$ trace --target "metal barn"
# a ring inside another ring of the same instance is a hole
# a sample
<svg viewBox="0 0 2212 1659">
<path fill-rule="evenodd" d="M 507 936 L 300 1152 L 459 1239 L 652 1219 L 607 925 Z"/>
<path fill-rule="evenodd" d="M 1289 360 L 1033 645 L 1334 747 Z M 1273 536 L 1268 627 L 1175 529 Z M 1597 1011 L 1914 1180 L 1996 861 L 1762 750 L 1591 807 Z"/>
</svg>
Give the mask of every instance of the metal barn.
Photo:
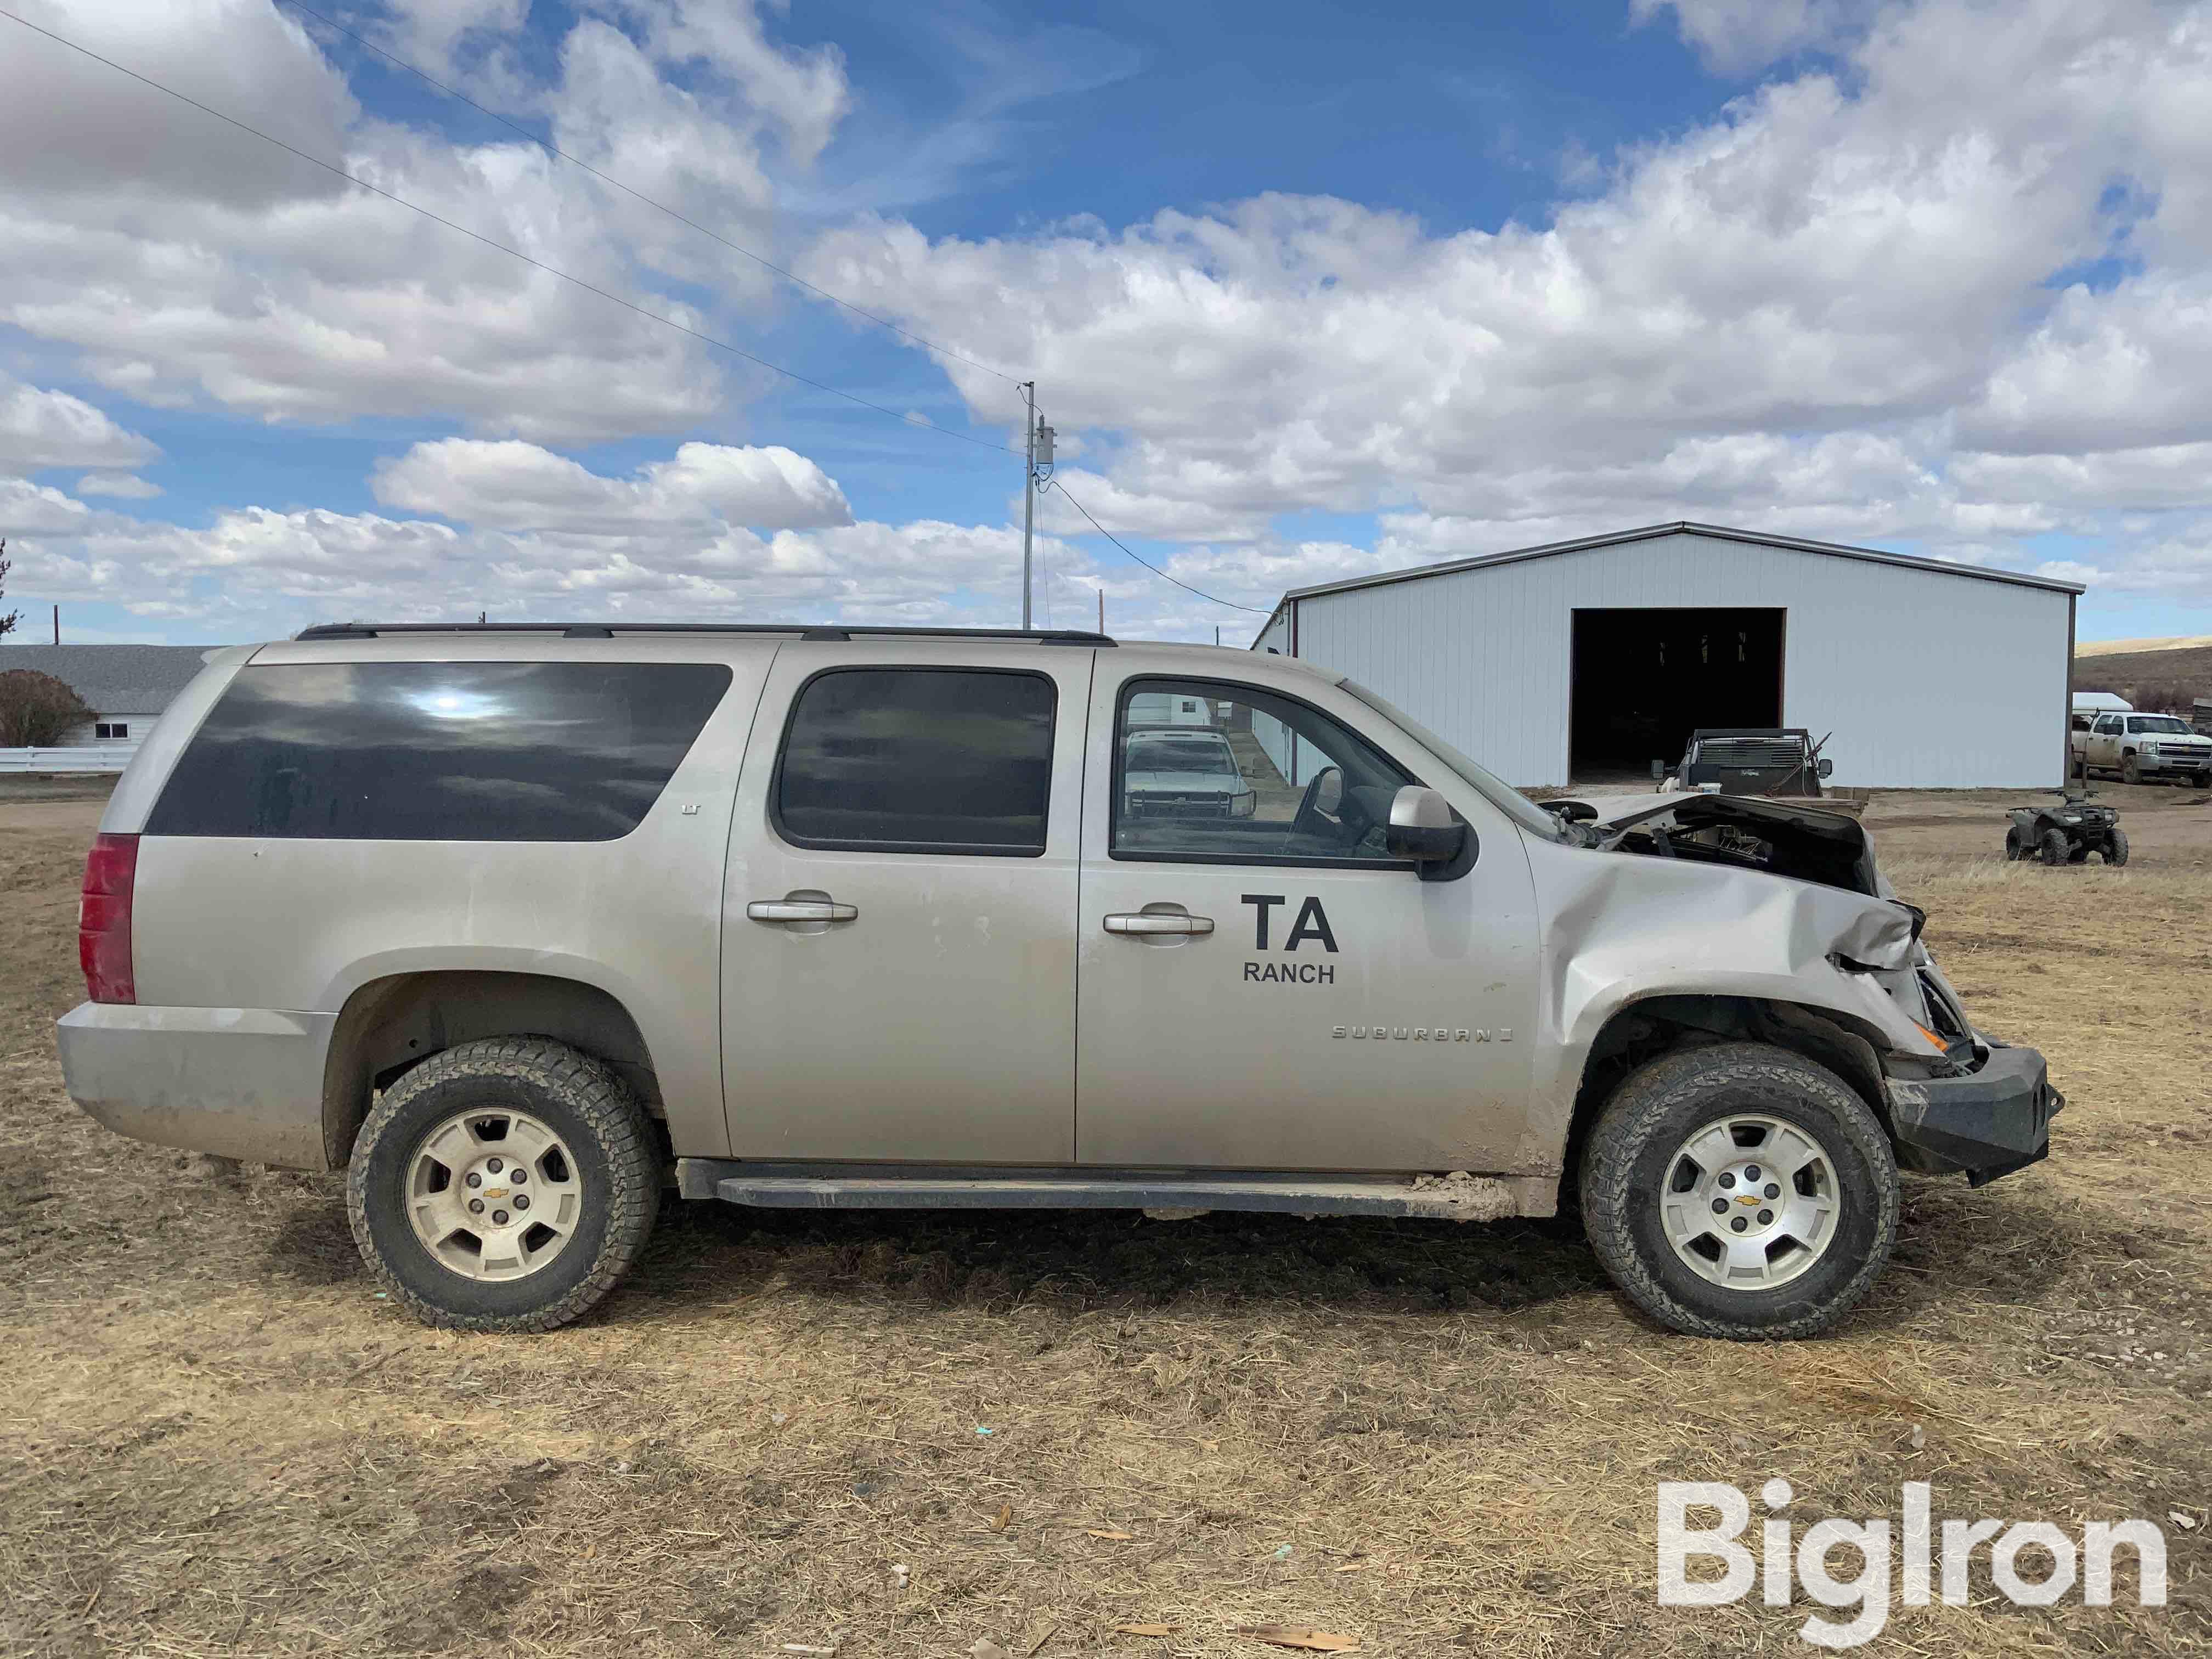
<svg viewBox="0 0 2212 1659">
<path fill-rule="evenodd" d="M 1688 732 L 1698 727 L 1802 726 L 1824 735 L 1838 786 L 1889 787 L 2057 787 L 2064 775 L 2076 584 L 1880 551 L 1680 522 L 1315 586 L 1285 593 L 1254 645 L 1336 669 L 1398 705 L 1508 781 L 1524 787 L 1631 783 L 1680 758 Z"/>
</svg>

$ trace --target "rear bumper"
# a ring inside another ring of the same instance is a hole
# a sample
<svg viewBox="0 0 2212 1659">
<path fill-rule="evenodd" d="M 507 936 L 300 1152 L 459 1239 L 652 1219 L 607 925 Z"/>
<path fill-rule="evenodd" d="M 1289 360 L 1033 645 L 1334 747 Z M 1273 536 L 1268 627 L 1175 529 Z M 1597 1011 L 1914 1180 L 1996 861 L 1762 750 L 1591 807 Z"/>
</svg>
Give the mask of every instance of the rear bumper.
<svg viewBox="0 0 2212 1659">
<path fill-rule="evenodd" d="M 2048 1153 L 2050 1121 L 2063 1106 L 2063 1097 L 2049 1084 L 2045 1062 L 2037 1050 L 1993 1045 L 1987 1061 L 1974 1073 L 1955 1078 L 1887 1080 L 1900 1164 L 1905 1167 L 1935 1173 L 1965 1171 L 1976 1187 L 2044 1159 Z"/>
<path fill-rule="evenodd" d="M 58 1042 L 67 1092 L 86 1114 L 118 1133 L 155 1144 L 303 1169 L 327 1169 L 322 1125 L 324 1066 L 336 1015 L 259 1010 L 127 1006 L 86 1002 L 58 1022 Z"/>
</svg>

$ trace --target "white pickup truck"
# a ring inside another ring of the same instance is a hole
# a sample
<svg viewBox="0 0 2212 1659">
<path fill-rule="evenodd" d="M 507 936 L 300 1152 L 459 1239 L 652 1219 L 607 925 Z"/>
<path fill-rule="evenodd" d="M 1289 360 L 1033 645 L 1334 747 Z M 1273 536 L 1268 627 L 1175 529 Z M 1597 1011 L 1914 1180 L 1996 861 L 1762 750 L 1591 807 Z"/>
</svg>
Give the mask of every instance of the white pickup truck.
<svg viewBox="0 0 2212 1659">
<path fill-rule="evenodd" d="M 2188 722 L 2174 715 L 2110 712 L 2093 714 L 2077 711 L 2072 717 L 2069 742 L 2074 769 L 2083 777 L 2098 771 L 2115 772 L 2130 785 L 2156 777 L 2179 776 L 2197 788 L 2212 787 L 2212 738 L 2196 732 Z"/>
</svg>

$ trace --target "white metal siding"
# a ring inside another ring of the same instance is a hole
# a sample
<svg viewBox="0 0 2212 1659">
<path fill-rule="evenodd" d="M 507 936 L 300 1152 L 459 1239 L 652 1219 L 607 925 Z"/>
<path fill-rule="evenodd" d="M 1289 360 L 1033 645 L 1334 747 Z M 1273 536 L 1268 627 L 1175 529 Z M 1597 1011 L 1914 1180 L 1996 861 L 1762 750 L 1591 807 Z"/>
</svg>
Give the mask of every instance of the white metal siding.
<svg viewBox="0 0 2212 1659">
<path fill-rule="evenodd" d="M 121 745 L 135 748 L 160 718 L 160 711 L 139 714 L 100 714 L 95 720 L 85 720 L 62 734 L 59 742 L 61 746 L 98 746 L 105 748 Z M 127 725 L 130 735 L 126 739 L 113 739 L 99 737 L 96 728 L 100 724 L 121 723 Z"/>
<path fill-rule="evenodd" d="M 1772 607 L 1785 608 L 1784 724 L 1835 734 L 1827 748 L 1838 786 L 1897 787 L 2043 787 L 2060 781 L 2066 708 L 2070 596 L 2062 592 L 1686 533 L 1297 599 L 1297 654 L 1370 686 L 1513 783 L 1534 787 L 1566 783 L 1572 613 L 1576 608 Z"/>
</svg>

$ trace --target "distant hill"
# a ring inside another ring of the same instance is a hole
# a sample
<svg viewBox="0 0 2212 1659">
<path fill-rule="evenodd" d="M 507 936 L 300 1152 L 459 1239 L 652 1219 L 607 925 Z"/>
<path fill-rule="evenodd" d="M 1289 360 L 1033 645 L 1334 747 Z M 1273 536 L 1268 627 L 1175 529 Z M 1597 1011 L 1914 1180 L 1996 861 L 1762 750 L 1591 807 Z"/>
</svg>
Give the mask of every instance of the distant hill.
<svg viewBox="0 0 2212 1659">
<path fill-rule="evenodd" d="M 2189 647 L 2165 647 L 2119 653 L 2076 653 L 2073 681 L 2075 690 L 2105 690 L 2117 693 L 2140 708 L 2188 714 L 2193 697 L 2212 698 L 2212 644 Z"/>
<path fill-rule="evenodd" d="M 2087 658 L 2126 653 L 2160 652 L 2194 647 L 2212 647 L 2212 635 L 2201 635 L 2193 636 L 2153 637 L 2080 642 L 2076 648 L 2077 657 Z"/>
</svg>

